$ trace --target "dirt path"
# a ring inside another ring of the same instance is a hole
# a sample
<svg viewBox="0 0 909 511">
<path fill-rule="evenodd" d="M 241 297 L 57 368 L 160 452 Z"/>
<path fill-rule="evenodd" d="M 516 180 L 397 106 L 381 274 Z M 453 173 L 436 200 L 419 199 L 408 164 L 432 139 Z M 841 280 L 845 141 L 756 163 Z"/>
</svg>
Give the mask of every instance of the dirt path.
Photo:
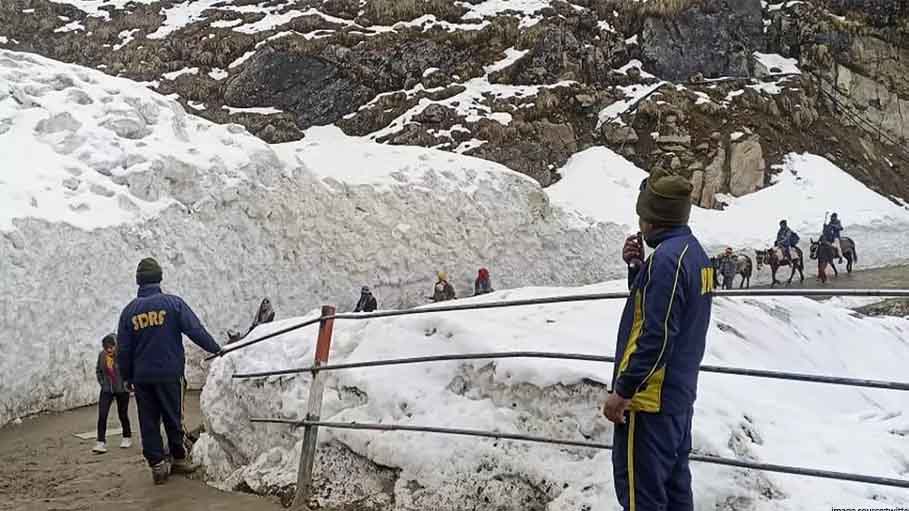
<svg viewBox="0 0 909 511">
<path fill-rule="evenodd" d="M 95 430 L 98 410 L 93 406 L 56 414 L 42 415 L 27 419 L 20 425 L 10 425 L 0 430 L 0 510 L 33 511 L 197 511 L 265 511 L 282 509 L 277 502 L 245 494 L 221 492 L 199 481 L 175 475 L 165 486 L 155 487 L 143 458 L 136 433 L 135 445 L 129 450 L 119 449 L 120 435 L 109 437 L 109 453 L 95 456 L 90 451 L 95 442 L 78 440 L 73 434 Z M 189 393 L 186 405 L 187 424 L 194 425 L 200 422 L 198 393 Z M 134 400 L 129 410 L 136 430 L 137 423 Z M 117 427 L 116 412 L 111 410 L 110 428 Z"/>
<path fill-rule="evenodd" d="M 810 261 L 814 263 L 805 268 L 805 283 L 799 283 L 797 274 L 790 288 L 819 288 L 842 289 L 873 288 L 909 288 L 909 266 L 896 266 L 867 270 L 855 271 L 851 274 L 846 273 L 844 265 L 837 265 L 840 272 L 839 277 L 832 277 L 832 270 L 828 268 L 828 282 L 824 285 L 816 280 L 817 272 L 817 266 L 815 261 Z M 785 282 L 789 275 L 789 269 L 783 266 L 776 277 L 784 283 L 779 287 L 786 287 Z M 769 269 L 765 267 L 761 272 L 769 274 Z M 770 287 L 768 286 L 754 286 L 758 287 Z"/>
</svg>

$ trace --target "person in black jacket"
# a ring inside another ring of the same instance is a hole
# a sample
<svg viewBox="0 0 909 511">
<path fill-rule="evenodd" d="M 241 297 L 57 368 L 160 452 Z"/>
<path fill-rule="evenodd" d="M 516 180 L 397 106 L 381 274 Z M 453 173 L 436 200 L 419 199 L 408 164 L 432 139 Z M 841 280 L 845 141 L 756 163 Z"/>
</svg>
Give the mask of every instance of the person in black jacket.
<svg viewBox="0 0 909 511">
<path fill-rule="evenodd" d="M 111 406 L 116 401 L 118 415 L 122 430 L 121 448 L 130 448 L 132 444 L 131 439 L 132 434 L 128 411 L 129 401 L 129 393 L 125 382 L 121 375 L 117 361 L 117 346 L 115 334 L 109 334 L 102 339 L 102 350 L 98 356 L 96 367 L 96 377 L 100 387 L 100 393 L 98 409 L 97 442 L 92 451 L 97 454 L 102 454 L 107 452 L 106 442 L 107 422 Z"/>
<path fill-rule="evenodd" d="M 354 312 L 374 312 L 377 308 L 377 301 L 371 292 L 370 288 L 364 285 L 361 289 L 361 294 L 357 304 L 356 305 Z"/>
<path fill-rule="evenodd" d="M 213 354 L 220 353 L 221 348 L 204 327 L 190 307 L 179 297 L 162 293 L 161 289 L 162 269 L 154 258 L 145 258 L 138 264 L 135 280 L 139 286 L 138 296 L 127 305 L 121 314 L 117 336 L 119 345 L 118 359 L 123 379 L 134 387 L 137 403 L 144 456 L 152 469 L 154 484 L 164 484 L 171 473 L 192 473 L 196 468 L 190 461 L 184 445 L 184 433 L 182 415 L 185 358 L 182 338 L 184 334 L 203 349 Z M 171 461 L 166 457 L 160 431 L 162 421 L 167 436 Z"/>
</svg>

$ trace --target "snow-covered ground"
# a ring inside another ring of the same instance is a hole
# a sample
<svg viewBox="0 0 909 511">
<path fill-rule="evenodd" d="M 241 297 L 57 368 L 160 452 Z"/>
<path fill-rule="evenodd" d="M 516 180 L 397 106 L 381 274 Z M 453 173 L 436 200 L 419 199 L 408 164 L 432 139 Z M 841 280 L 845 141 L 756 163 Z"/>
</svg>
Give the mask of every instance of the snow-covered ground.
<svg viewBox="0 0 909 511">
<path fill-rule="evenodd" d="M 868 188 L 825 158 L 809 154 L 788 154 L 775 176 L 771 186 L 740 198 L 722 196 L 728 204 L 724 211 L 693 208 L 691 226 L 710 253 L 718 253 L 728 246 L 754 258 L 754 251 L 770 247 L 775 239 L 779 220 L 784 219 L 801 237 L 800 247 L 807 252 L 811 237 L 818 240 L 826 212 L 837 212 L 845 227 L 842 235 L 851 237 L 856 243 L 859 260 L 858 268 L 905 264 L 909 259 L 906 249 L 909 238 L 909 208 L 897 205 Z M 636 229 L 635 203 L 640 183 L 648 174 L 608 148 L 595 147 L 574 155 L 560 171 L 563 179 L 546 190 L 553 203 L 578 212 L 579 221 L 583 224 L 591 220 L 616 222 L 631 230 Z M 766 269 L 758 278 L 759 282 L 770 280 Z M 813 279 L 815 268 L 809 263 L 806 268 Z"/>
<path fill-rule="evenodd" d="M 317 498 L 323 506 L 362 499 L 386 503 L 380 509 L 482 509 L 616 510 L 609 452 L 414 433 L 384 433 L 322 429 L 322 457 L 317 464 Z M 611 425 L 599 414 L 605 391 L 613 367 L 608 364 L 523 359 L 451 362 L 328 372 L 322 420 L 394 423 L 482 429 L 611 443 Z M 694 451 L 702 454 L 900 478 L 909 477 L 909 400 L 899 392 L 758 379 L 703 373 L 694 420 Z M 909 319 L 856 317 L 850 310 L 805 299 L 716 299 L 705 364 L 904 381 Z M 305 374 L 252 380 L 231 380 L 232 374 L 311 365 L 316 325 L 232 354 L 214 363 L 201 399 L 210 433 L 197 449 L 214 483 L 229 488 L 246 485 L 258 492 L 282 492 L 295 483 L 301 432 L 285 425 L 250 424 L 249 417 L 303 418 L 311 377 Z M 335 322 L 330 361 L 335 363 L 435 354 L 530 350 L 612 355 L 622 302 L 608 301 Z M 697 463 L 693 464 L 696 509 L 802 510 L 847 507 L 895 508 L 909 505 L 909 495 L 904 490 L 743 470 Z M 472 301 L 491 301 L 622 290 L 623 281 L 579 288 L 531 288 L 506 291 Z M 257 336 L 286 326 L 300 318 L 261 327 Z"/>
<path fill-rule="evenodd" d="M 620 275 L 621 265 L 604 263 L 617 260 L 623 231 L 615 224 L 578 225 L 567 212 L 553 206 L 535 181 L 491 162 L 430 149 L 387 146 L 345 136 L 335 128 L 312 129 L 302 142 L 272 147 L 235 125 L 217 125 L 186 113 L 179 104 L 136 83 L 32 55 L 0 50 L 0 244 L 2 325 L 0 341 L 0 424 L 26 413 L 84 405 L 97 398 L 93 361 L 102 336 L 114 329 L 120 309 L 135 295 L 134 268 L 140 258 L 155 255 L 164 265 L 164 288 L 183 295 L 219 339 L 228 328 L 245 330 L 263 296 L 271 298 L 279 318 L 298 314 L 324 302 L 352 308 L 362 285 L 370 285 L 385 308 L 424 304 L 438 270 L 447 270 L 460 296 L 470 292 L 477 267 L 491 267 L 495 284 L 502 288 L 533 284 L 564 285 L 593 282 Z M 198 364 L 191 364 L 190 379 L 203 380 Z"/>
</svg>

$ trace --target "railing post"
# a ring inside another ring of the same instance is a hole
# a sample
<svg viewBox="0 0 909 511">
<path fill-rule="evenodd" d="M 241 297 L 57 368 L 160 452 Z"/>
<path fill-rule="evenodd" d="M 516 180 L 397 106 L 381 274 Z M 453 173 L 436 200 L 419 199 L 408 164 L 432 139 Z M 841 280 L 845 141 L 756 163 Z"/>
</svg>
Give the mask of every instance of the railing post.
<svg viewBox="0 0 909 511">
<path fill-rule="evenodd" d="M 308 509 L 308 504 L 312 491 L 312 478 L 317 444 L 318 426 L 306 425 L 302 444 L 296 491 L 292 506 L 295 509 Z M 319 421 L 321 413 L 325 376 L 322 372 L 315 371 L 313 375 L 307 407 L 306 421 Z M 326 364 L 329 357 L 334 319 L 321 319 L 316 347 L 314 366 L 318 367 Z M 324 305 L 320 314 L 323 318 L 333 316 L 336 311 L 334 306 Z"/>
</svg>

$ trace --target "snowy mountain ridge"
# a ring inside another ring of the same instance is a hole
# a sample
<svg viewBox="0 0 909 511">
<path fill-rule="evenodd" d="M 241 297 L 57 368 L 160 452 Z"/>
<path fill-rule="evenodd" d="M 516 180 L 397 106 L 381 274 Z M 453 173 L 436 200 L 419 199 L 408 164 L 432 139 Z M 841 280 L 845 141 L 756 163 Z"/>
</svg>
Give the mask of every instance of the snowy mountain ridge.
<svg viewBox="0 0 909 511">
<path fill-rule="evenodd" d="M 335 0 L 229 1 L 13 0 L 0 5 L 0 45 L 100 69 L 109 74 L 134 79 L 175 98 L 185 107 L 214 122 L 240 124 L 269 143 L 297 140 L 312 126 L 338 125 L 347 135 L 367 136 L 384 143 L 438 148 L 498 162 L 549 186 L 561 177 L 558 171 L 571 156 L 592 147 L 608 146 L 642 168 L 669 167 L 692 180 L 696 204 L 720 209 L 728 196 L 741 197 L 767 186 L 787 153 L 809 152 L 823 156 L 888 198 L 907 198 L 906 153 L 900 149 L 909 129 L 905 119 L 907 42 L 903 29 L 908 13 L 898 2 L 821 0 L 795 2 L 659 0 L 473 0 L 464 3 L 439 0 Z"/>
</svg>

